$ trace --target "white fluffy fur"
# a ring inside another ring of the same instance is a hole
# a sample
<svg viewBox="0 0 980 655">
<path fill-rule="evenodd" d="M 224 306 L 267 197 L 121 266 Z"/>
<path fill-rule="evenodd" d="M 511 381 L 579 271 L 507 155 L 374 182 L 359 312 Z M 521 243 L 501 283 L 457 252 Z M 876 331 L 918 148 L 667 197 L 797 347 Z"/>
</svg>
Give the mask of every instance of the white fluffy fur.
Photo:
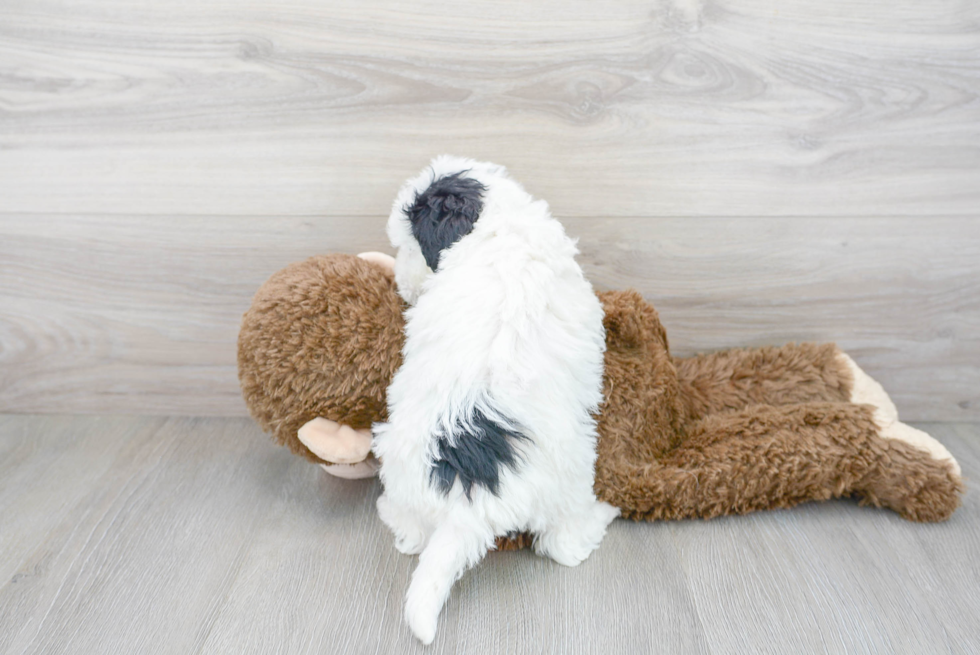
<svg viewBox="0 0 980 655">
<path fill-rule="evenodd" d="M 604 343 L 601 306 L 574 258 L 578 251 L 543 201 L 535 201 L 501 166 L 443 155 L 403 187 L 394 204 L 388 224 L 389 239 L 398 250 L 395 269 L 399 293 L 413 306 L 408 309 L 403 363 L 388 390 L 389 422 L 374 425 L 374 452 L 380 457 L 384 493 L 378 500 L 379 516 L 394 533 L 398 550 L 407 554 L 421 553 L 406 598 L 405 619 L 416 636 L 426 644 L 434 638 L 438 616 L 454 582 L 492 548 L 495 537 L 514 531 L 533 531 L 536 551 L 570 567 L 580 563 L 597 547 L 618 510 L 596 500 L 593 489 L 596 448 L 595 412 L 600 402 Z M 514 442 L 521 461 L 515 471 L 502 466 L 497 497 L 475 484 L 468 500 L 457 480 L 447 496 L 433 486 L 429 476 L 436 451 L 435 433 L 458 434 L 457 420 L 466 425 L 475 408 L 501 420 L 505 417 L 521 427 L 531 440 Z M 486 186 L 481 214 L 472 231 L 442 253 L 437 274 L 428 269 L 403 209 L 436 178 L 463 171 Z"/>
</svg>

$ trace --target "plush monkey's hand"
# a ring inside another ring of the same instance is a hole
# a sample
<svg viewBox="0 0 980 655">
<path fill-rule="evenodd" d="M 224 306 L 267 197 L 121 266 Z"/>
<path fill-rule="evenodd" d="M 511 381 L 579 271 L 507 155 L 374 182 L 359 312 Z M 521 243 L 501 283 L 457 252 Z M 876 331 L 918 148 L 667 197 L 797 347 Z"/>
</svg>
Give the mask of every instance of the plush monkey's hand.
<svg viewBox="0 0 980 655">
<path fill-rule="evenodd" d="M 371 434 L 369 429 L 355 430 L 348 426 L 323 418 L 315 418 L 302 426 L 298 431 L 298 439 L 318 457 L 328 463 L 322 465 L 327 472 L 338 477 L 353 479 L 372 477 L 377 474 L 378 466 L 377 460 L 370 455 L 371 443 Z"/>
<path fill-rule="evenodd" d="M 315 455 L 327 463 L 321 464 L 326 472 L 341 478 L 356 479 L 377 476 L 378 462 L 371 454 L 371 434 L 368 429 L 355 430 L 345 425 L 323 418 L 315 418 L 302 426 L 298 431 L 298 438 Z M 364 252 L 357 256 L 362 259 L 378 265 L 390 271 L 394 270 L 394 257 L 380 252 Z"/>
</svg>

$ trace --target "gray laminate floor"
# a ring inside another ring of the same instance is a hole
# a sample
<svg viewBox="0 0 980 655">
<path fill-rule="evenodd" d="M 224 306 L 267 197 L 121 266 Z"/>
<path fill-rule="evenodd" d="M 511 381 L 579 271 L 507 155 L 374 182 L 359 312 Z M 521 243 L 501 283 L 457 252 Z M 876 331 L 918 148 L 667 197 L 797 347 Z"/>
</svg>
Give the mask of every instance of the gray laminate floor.
<svg viewBox="0 0 980 655">
<path fill-rule="evenodd" d="M 579 568 L 568 569 L 526 553 L 494 553 L 457 584 L 442 616 L 436 643 L 424 650 L 401 623 L 401 601 L 414 561 L 397 553 L 375 514 L 376 481 L 341 481 L 273 446 L 248 419 L 0 415 L 0 652 L 9 653 L 476 653 L 913 653 L 978 652 L 980 641 L 980 509 L 975 480 L 980 472 L 980 425 L 934 424 L 923 426 L 947 444 L 969 479 L 964 504 L 948 523 L 913 525 L 891 513 L 841 501 L 709 521 L 644 524 L 615 521 L 601 548 Z"/>
</svg>

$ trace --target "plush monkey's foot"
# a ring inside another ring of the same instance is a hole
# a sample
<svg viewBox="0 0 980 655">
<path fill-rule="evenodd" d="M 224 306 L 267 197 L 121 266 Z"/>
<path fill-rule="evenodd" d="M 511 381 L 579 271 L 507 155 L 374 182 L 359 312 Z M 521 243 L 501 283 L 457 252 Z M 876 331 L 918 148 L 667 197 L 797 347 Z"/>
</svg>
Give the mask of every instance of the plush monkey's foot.
<svg viewBox="0 0 980 655">
<path fill-rule="evenodd" d="M 395 259 L 391 256 L 384 253 L 373 251 L 358 254 L 357 257 L 366 261 L 377 264 L 392 272 L 394 271 Z"/>
<path fill-rule="evenodd" d="M 864 502 L 893 509 L 906 519 L 916 521 L 939 521 L 947 519 L 958 506 L 963 489 L 960 466 L 945 447 L 937 440 L 928 434 L 899 421 L 896 407 L 880 384 L 859 368 L 849 356 L 840 352 L 841 358 L 852 374 L 854 381 L 850 402 L 874 407 L 872 418 L 878 429 L 878 438 L 871 441 L 870 446 L 880 463 L 864 482 L 862 494 Z"/>
<path fill-rule="evenodd" d="M 868 375 L 855 363 L 853 359 L 844 352 L 839 352 L 839 357 L 852 375 L 853 381 L 850 399 L 851 403 L 872 405 L 875 409 L 874 414 L 874 420 L 880 427 L 884 427 L 898 420 L 898 414 L 896 406 L 880 384 Z"/>
<path fill-rule="evenodd" d="M 887 507 L 897 512 L 905 519 L 915 521 L 941 521 L 947 519 L 959 505 L 964 486 L 957 469 L 953 468 L 954 461 L 937 459 L 924 448 L 911 445 L 908 439 L 874 438 L 869 445 L 877 464 L 870 471 L 861 484 L 860 494 L 864 503 Z M 903 424 L 895 422 L 901 432 L 913 431 L 932 439 L 923 433 Z"/>
<path fill-rule="evenodd" d="M 881 438 L 901 441 L 926 452 L 935 460 L 948 463 L 953 471 L 957 476 L 961 476 L 961 469 L 958 463 L 944 446 L 931 435 L 899 421 L 895 422 L 882 429 L 880 434 Z"/>
<path fill-rule="evenodd" d="M 839 356 L 852 374 L 853 382 L 850 399 L 852 403 L 870 405 L 874 407 L 873 419 L 879 428 L 879 434 L 884 439 L 901 441 L 927 453 L 935 460 L 948 463 L 957 477 L 961 474 L 960 466 L 945 447 L 929 434 L 900 422 L 896 407 L 881 385 L 862 370 L 847 354 L 840 352 Z"/>
</svg>

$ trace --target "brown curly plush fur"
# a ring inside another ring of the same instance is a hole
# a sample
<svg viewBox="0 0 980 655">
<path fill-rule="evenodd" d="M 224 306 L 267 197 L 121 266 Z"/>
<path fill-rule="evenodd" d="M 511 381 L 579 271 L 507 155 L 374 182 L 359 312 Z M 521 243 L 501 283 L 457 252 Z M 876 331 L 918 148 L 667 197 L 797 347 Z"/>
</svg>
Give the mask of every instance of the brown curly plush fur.
<svg viewBox="0 0 980 655">
<path fill-rule="evenodd" d="M 383 269 L 348 255 L 327 255 L 294 264 L 273 275 L 258 291 L 242 323 L 238 343 L 238 373 L 243 395 L 252 417 L 281 444 L 313 462 L 321 461 L 298 440 L 297 431 L 306 422 L 319 416 L 360 429 L 386 419 L 386 389 L 401 362 L 404 322 L 402 315 L 404 306 L 396 291 L 394 281 Z"/>
<path fill-rule="evenodd" d="M 945 520 L 957 506 L 964 486 L 950 466 L 903 442 L 883 439 L 872 419 L 872 407 L 849 403 L 852 379 L 835 346 L 807 344 L 726 352 L 674 360 L 656 310 L 633 290 L 601 293 L 607 337 L 603 404 L 598 420 L 599 438 L 595 485 L 596 495 L 621 509 L 624 517 L 651 520 L 715 516 L 791 506 L 808 501 L 855 495 L 864 503 L 891 508 L 912 521 Z M 260 290 L 244 318 L 239 343 L 239 374 L 246 402 L 255 420 L 280 443 L 312 461 L 321 461 L 296 438 L 297 428 L 318 415 L 360 429 L 385 418 L 385 389 L 399 365 L 403 334 L 402 304 L 387 270 L 348 255 L 329 255 L 292 265 L 272 277 Z M 519 548 L 531 543 L 525 534 L 498 542 L 501 548 Z"/>
</svg>

